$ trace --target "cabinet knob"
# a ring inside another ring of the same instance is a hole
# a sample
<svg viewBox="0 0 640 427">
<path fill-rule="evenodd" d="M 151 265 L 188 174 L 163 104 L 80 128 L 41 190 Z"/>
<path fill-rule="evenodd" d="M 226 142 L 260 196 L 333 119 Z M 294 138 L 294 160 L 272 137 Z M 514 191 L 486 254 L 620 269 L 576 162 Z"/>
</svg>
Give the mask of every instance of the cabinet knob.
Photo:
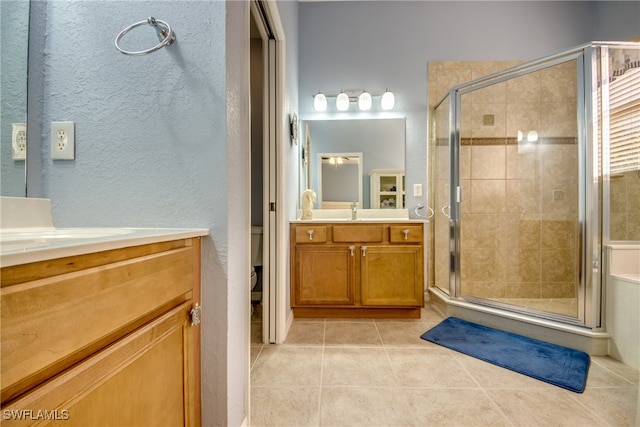
<svg viewBox="0 0 640 427">
<path fill-rule="evenodd" d="M 309 237 L 309 240 L 313 240 L 313 236 L 315 232 L 313 229 L 309 229 L 311 230 L 307 230 L 307 233 Z"/>
<path fill-rule="evenodd" d="M 189 314 L 191 319 L 191 326 L 196 326 L 200 324 L 201 322 L 201 316 L 202 308 L 197 302 L 194 307 L 190 310 Z"/>
<path fill-rule="evenodd" d="M 351 256 L 354 256 L 355 247 L 356 246 L 352 245 L 348 247 Z"/>
<path fill-rule="evenodd" d="M 362 246 L 361 249 L 362 256 L 365 257 L 366 255 L 366 251 L 367 253 L 368 247 L 366 246 Z"/>
<path fill-rule="evenodd" d="M 404 239 L 407 240 L 408 238 L 408 234 L 409 236 L 410 231 L 409 229 L 405 229 L 401 232 L 404 234 Z"/>
</svg>

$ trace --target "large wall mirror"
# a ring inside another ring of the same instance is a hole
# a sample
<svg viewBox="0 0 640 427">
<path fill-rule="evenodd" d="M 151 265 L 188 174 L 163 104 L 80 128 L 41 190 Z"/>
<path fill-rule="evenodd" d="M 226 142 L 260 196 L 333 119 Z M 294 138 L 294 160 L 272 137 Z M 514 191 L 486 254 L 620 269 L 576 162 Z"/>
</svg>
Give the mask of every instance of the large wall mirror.
<svg viewBox="0 0 640 427">
<path fill-rule="evenodd" d="M 26 145 L 27 89 L 28 41 L 30 1 L 25 0 L 16 0 L 6 1 L 2 0 L 0 4 L 0 37 L 1 43 L 0 62 L 0 94 L 0 151 L 0 195 L 7 196 L 22 197 L 26 196 Z"/>
<path fill-rule="evenodd" d="M 323 209 L 321 202 L 325 202 L 325 208 L 348 208 L 353 201 L 357 201 L 360 208 L 373 209 L 381 208 L 378 202 L 371 203 L 370 172 L 377 170 L 393 170 L 403 174 L 405 167 L 405 118 L 383 118 L 377 119 L 325 120 L 306 120 L 302 125 L 301 152 L 302 162 L 300 177 L 300 191 L 310 188 L 319 196 L 314 208 Z M 357 200 L 354 193 L 345 196 L 343 191 L 349 188 L 359 189 L 361 195 Z M 329 200 L 336 197 L 339 200 Z"/>
</svg>

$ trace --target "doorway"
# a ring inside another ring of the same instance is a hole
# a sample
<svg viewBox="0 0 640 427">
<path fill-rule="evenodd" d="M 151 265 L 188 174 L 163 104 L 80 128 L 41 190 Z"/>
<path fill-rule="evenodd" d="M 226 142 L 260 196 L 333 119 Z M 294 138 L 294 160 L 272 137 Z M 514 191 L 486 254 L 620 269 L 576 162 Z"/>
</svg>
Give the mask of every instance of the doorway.
<svg viewBox="0 0 640 427">
<path fill-rule="evenodd" d="M 277 105 L 276 80 L 278 69 L 276 62 L 276 36 L 273 31 L 272 18 L 268 5 L 259 0 L 253 0 L 250 9 L 250 106 L 251 128 L 251 241 L 252 283 L 250 295 L 252 311 L 251 322 L 251 340 L 263 343 L 275 343 L 277 328 L 277 239 L 276 205 L 277 187 L 277 172 L 276 155 L 278 134 L 277 129 Z"/>
</svg>

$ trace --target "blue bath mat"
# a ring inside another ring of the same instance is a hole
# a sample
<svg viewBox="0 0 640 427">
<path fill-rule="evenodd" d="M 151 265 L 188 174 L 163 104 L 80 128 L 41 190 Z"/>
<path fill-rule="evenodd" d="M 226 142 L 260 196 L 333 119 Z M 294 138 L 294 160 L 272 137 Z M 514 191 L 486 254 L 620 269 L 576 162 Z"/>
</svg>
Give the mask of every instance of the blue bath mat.
<svg viewBox="0 0 640 427">
<path fill-rule="evenodd" d="M 421 338 L 448 348 L 551 384 L 579 393 L 583 392 L 585 388 L 590 361 L 589 355 L 583 352 L 480 325 L 453 317 L 449 317 L 433 328 L 423 334 Z"/>
</svg>

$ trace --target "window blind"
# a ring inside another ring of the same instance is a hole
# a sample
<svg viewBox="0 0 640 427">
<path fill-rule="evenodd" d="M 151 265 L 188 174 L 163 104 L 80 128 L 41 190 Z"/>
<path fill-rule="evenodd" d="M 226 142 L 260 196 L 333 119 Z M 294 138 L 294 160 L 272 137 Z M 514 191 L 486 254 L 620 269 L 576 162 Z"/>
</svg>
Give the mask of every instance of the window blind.
<svg viewBox="0 0 640 427">
<path fill-rule="evenodd" d="M 610 169 L 612 175 L 640 169 L 640 68 L 634 68 L 626 71 L 615 79 L 610 85 Z"/>
</svg>

